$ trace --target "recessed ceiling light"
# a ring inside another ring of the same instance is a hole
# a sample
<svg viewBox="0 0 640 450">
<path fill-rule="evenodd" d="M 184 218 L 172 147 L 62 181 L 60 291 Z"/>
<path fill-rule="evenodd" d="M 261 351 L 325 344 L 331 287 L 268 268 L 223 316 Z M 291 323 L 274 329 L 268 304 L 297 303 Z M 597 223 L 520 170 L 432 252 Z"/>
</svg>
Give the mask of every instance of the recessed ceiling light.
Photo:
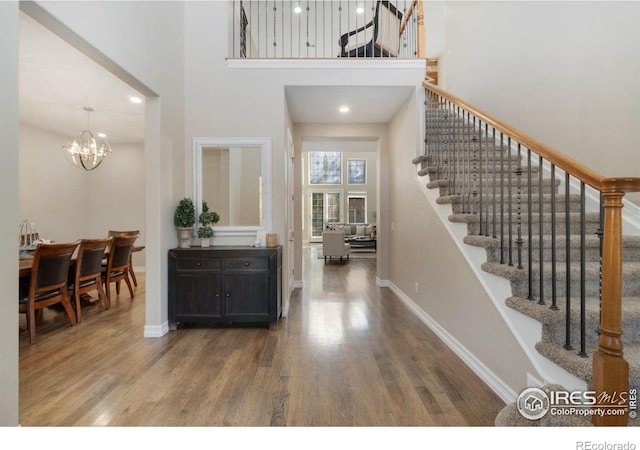
<svg viewBox="0 0 640 450">
<path fill-rule="evenodd" d="M 350 111 L 350 108 L 347 106 L 341 106 L 339 109 L 340 112 L 342 113 L 346 113 Z"/>
<path fill-rule="evenodd" d="M 128 98 L 131 99 L 129 100 L 133 103 L 139 104 L 142 103 L 142 99 L 138 97 L 132 96 Z"/>
<path fill-rule="evenodd" d="M 364 13 L 364 8 L 360 6 L 356 8 L 356 12 L 357 14 L 361 14 Z"/>
<path fill-rule="evenodd" d="M 105 138 L 108 136 L 104 133 L 98 133 L 97 135 L 101 138 Z"/>
<path fill-rule="evenodd" d="M 302 10 L 300 6 L 295 6 L 294 8 L 294 12 L 298 14 L 300 14 Z"/>
</svg>

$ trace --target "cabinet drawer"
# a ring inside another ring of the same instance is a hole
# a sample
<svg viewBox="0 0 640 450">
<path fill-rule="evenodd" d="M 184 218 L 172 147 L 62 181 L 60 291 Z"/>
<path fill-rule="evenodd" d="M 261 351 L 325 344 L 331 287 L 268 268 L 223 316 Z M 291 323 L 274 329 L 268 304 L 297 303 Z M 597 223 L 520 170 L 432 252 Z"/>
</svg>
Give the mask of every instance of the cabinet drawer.
<svg viewBox="0 0 640 450">
<path fill-rule="evenodd" d="M 177 260 L 177 271 L 202 270 L 217 271 L 221 270 L 221 262 L 220 258 L 182 258 Z"/>
<path fill-rule="evenodd" d="M 268 270 L 269 266 L 269 259 L 265 257 L 233 257 L 231 258 L 226 258 L 226 270 Z"/>
</svg>

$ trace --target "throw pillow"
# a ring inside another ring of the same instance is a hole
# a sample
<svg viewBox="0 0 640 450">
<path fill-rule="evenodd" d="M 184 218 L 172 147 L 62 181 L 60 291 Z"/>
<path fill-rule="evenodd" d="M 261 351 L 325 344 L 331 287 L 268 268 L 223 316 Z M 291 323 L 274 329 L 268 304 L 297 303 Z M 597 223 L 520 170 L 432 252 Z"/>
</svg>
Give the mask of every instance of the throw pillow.
<svg viewBox="0 0 640 450">
<path fill-rule="evenodd" d="M 366 227 L 366 229 L 365 234 L 370 237 L 374 236 L 373 235 L 373 225 L 370 225 Z"/>
<path fill-rule="evenodd" d="M 357 225 L 356 228 L 356 235 L 360 236 L 364 236 L 365 234 L 366 226 L 364 225 Z"/>
</svg>

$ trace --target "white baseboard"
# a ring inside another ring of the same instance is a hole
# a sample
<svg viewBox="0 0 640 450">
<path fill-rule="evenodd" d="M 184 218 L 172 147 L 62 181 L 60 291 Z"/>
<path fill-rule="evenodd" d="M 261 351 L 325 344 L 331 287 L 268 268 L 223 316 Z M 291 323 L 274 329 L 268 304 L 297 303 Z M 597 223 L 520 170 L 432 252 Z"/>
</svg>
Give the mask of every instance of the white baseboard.
<svg viewBox="0 0 640 450">
<path fill-rule="evenodd" d="M 390 283 L 389 280 L 383 280 L 377 277 L 376 278 L 376 285 L 379 287 L 383 287 L 388 288 Z"/>
<path fill-rule="evenodd" d="M 168 333 L 169 331 L 168 321 L 167 321 L 160 325 L 144 325 L 144 332 L 143 337 L 156 338 L 161 337 Z"/>
<path fill-rule="evenodd" d="M 392 283 L 388 282 L 390 288 L 398 298 L 410 308 L 414 314 L 428 326 L 456 355 L 462 359 L 473 372 L 487 384 L 492 391 L 508 404 L 516 401 L 518 394 L 514 391 L 486 366 L 471 352 L 458 341 L 432 318 L 409 297 L 396 286 Z"/>
</svg>

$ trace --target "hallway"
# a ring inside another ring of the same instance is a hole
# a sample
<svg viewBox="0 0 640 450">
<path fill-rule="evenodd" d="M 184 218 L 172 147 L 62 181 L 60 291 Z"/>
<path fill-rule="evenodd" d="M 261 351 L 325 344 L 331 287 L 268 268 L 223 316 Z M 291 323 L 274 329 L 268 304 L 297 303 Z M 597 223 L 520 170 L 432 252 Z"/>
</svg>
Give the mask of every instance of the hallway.
<svg viewBox="0 0 640 450">
<path fill-rule="evenodd" d="M 144 308 L 144 279 L 142 275 L 133 300 L 124 289 L 108 312 L 95 305 L 83 309 L 83 323 L 70 328 L 63 314 L 48 310 L 38 330 L 38 342 L 30 347 L 25 331 L 20 335 L 20 422 L 22 426 L 445 426 L 490 426 L 504 403 L 388 290 L 375 287 L 375 259 L 355 258 L 342 264 L 317 258 L 317 248 L 304 248 L 304 287 L 293 294 L 288 318 L 280 320 L 278 330 L 271 331 L 266 327 L 233 326 L 225 327 L 186 327 L 159 338 L 143 338 Z"/>
</svg>

